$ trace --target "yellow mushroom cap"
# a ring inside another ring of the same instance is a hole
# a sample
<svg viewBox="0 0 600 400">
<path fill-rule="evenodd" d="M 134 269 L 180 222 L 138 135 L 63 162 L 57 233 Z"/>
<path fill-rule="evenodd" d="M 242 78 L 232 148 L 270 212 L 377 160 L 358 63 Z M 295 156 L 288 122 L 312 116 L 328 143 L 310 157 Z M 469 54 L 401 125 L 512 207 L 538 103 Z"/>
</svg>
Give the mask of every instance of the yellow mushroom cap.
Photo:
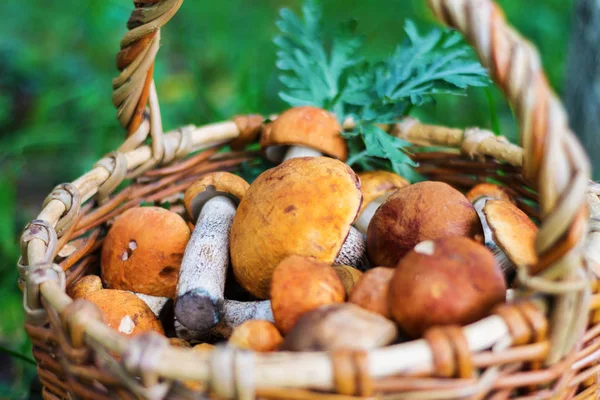
<svg viewBox="0 0 600 400">
<path fill-rule="evenodd" d="M 337 160 L 325 157 L 308 157 L 291 159 L 263 173 L 253 182 L 240 203 L 233 221 L 230 238 L 230 252 L 233 270 L 237 280 L 247 291 L 260 298 L 268 298 L 273 270 L 287 255 L 299 255 L 315 258 L 331 265 L 341 249 L 359 210 L 362 197 L 357 176 L 347 165 Z"/>
<path fill-rule="evenodd" d="M 524 212 L 514 205 L 508 202 L 499 200 L 488 200 L 483 209 L 484 215 L 493 235 L 493 239 L 496 244 L 516 266 L 524 266 L 536 264 L 538 259 L 535 249 L 535 240 L 538 230 L 538 228 Z"/>
<path fill-rule="evenodd" d="M 360 211 L 361 213 L 367 205 L 379 197 L 409 185 L 408 181 L 399 175 L 392 172 L 381 170 L 373 171 L 362 172 L 357 174 L 361 183 L 361 191 L 363 195 L 363 202 Z"/>
<path fill-rule="evenodd" d="M 298 145 L 314 149 L 324 154 L 344 161 L 347 159 L 348 151 L 346 143 L 341 134 L 343 128 L 332 114 L 320 108 L 309 106 L 302 106 L 288 109 L 279 116 L 261 136 L 261 146 L 265 151 L 267 158 L 275 162 L 279 162 L 283 156 L 282 146 Z"/>
<path fill-rule="evenodd" d="M 243 197 L 249 185 L 243 178 L 228 172 L 214 172 L 205 175 L 196 180 L 185 192 L 184 197 L 184 202 L 187 213 L 192 218 L 196 220 L 204 204 L 214 196 L 221 195 L 231 198 L 237 204 Z"/>
</svg>

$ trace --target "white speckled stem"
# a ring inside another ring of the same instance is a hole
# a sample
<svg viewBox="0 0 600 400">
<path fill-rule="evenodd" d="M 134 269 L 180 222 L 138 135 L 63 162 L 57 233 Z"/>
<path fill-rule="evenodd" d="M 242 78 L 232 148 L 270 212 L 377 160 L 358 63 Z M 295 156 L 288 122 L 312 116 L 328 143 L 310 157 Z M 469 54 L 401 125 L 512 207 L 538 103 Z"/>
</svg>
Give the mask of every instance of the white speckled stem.
<svg viewBox="0 0 600 400">
<path fill-rule="evenodd" d="M 293 158 L 304 157 L 319 157 L 323 155 L 320 152 L 310 148 L 302 146 L 295 145 L 289 147 L 286 152 L 283 158 L 282 162 L 286 161 Z"/>
<path fill-rule="evenodd" d="M 363 210 L 358 217 L 354 224 L 354 226 L 357 230 L 365 235 L 367 234 L 368 226 L 373 216 L 376 211 L 387 199 L 393 192 L 391 190 L 390 193 L 384 195 L 379 197 L 368 204 Z"/>
<path fill-rule="evenodd" d="M 341 265 L 346 265 L 354 267 L 360 270 L 364 270 L 367 266 L 366 253 L 366 243 L 365 236 L 352 226 L 343 245 L 334 262 L 334 264 Z"/>
<path fill-rule="evenodd" d="M 170 299 L 166 297 L 162 297 L 154 296 L 138 293 L 134 293 L 137 297 L 144 301 L 152 311 L 157 317 L 161 314 L 165 307 L 168 303 Z"/>
<path fill-rule="evenodd" d="M 236 209 L 234 202 L 225 196 L 216 196 L 205 203 L 200 213 L 192 235 L 185 251 L 180 270 L 177 291 L 178 295 L 175 306 L 175 314 L 179 322 L 188 328 L 197 331 L 203 331 L 211 328 L 219 322 L 222 305 L 224 301 L 224 288 L 229 260 L 229 235 Z"/>
<path fill-rule="evenodd" d="M 263 320 L 274 322 L 270 300 L 244 302 L 229 300 L 225 300 L 222 311 L 222 317 L 219 323 L 210 329 L 203 331 L 195 331 L 187 328 L 176 319 L 175 324 L 176 335 L 181 338 L 187 340 L 199 340 L 204 341 L 212 339 L 225 339 L 229 337 L 234 328 L 249 320 Z"/>
</svg>

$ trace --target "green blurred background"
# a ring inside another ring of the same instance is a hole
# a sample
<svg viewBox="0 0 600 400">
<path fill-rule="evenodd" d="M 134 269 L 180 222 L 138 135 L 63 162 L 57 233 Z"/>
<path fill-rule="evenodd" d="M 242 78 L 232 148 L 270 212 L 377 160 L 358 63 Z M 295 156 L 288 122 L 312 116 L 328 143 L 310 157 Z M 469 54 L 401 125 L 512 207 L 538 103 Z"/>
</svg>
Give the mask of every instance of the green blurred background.
<svg viewBox="0 0 600 400">
<path fill-rule="evenodd" d="M 31 359 L 30 346 L 22 328 L 23 319 L 16 267 L 20 229 L 39 212 L 42 201 L 56 184 L 73 180 L 85 172 L 104 154 L 115 148 L 125 136 L 115 118 L 115 110 L 111 103 L 111 79 L 116 76 L 115 57 L 132 5 L 130 1 L 104 0 L 45 2 L 30 0 L 5 0 L 0 18 L 0 344 L 0 398 L 26 398 L 36 368 L 30 363 L 8 354 L 9 350 Z M 186 1 L 162 34 L 162 44 L 155 73 L 165 129 L 171 129 L 187 123 L 201 124 L 222 120 L 239 113 L 256 112 L 269 114 L 285 107 L 276 94 L 280 88 L 274 68 L 275 48 L 271 41 L 276 31 L 275 23 L 279 8 L 286 6 L 298 11 L 300 0 L 260 0 L 198 1 Z M 376 58 L 387 55 L 403 35 L 402 29 L 405 18 L 410 18 L 423 28 L 435 24 L 423 0 L 324 0 L 325 15 L 332 28 L 353 16 L 359 20 L 358 30 L 366 36 L 369 55 Z M 499 0 L 511 22 L 539 47 L 552 85 L 562 94 L 572 0 L 517 1 Z M 455 126 L 499 127 L 500 132 L 515 141 L 515 127 L 511 112 L 495 88 L 472 90 L 466 98 L 439 98 L 438 103 L 415 112 L 423 120 Z"/>
</svg>

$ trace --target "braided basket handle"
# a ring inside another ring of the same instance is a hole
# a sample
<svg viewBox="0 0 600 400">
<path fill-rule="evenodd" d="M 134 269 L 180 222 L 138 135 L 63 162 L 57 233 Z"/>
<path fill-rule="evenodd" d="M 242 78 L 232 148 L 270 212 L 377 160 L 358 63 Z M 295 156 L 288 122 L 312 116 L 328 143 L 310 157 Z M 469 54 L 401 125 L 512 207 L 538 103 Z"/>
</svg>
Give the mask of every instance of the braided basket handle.
<svg viewBox="0 0 600 400">
<path fill-rule="evenodd" d="M 539 193 L 542 222 L 536 243 L 539 262 L 529 273 L 543 273 L 545 280 L 531 287 L 542 292 L 550 281 L 569 281 L 586 279 L 582 257 L 582 249 L 587 232 L 586 188 L 590 177 L 589 162 L 580 144 L 568 126 L 566 113 L 560 101 L 549 86 L 541 66 L 539 54 L 534 47 L 506 23 L 502 10 L 491 0 L 427 0 L 437 19 L 462 32 L 476 50 L 482 63 L 502 90 L 515 111 L 521 131 L 521 144 L 524 149 L 523 175 Z M 184 0 L 137 0 L 127 25 L 130 30 L 123 37 L 116 64 L 122 73 L 113 81 L 113 102 L 118 109 L 117 115 L 121 125 L 127 129 L 129 136 L 140 136 L 135 143 L 142 143 L 149 131 L 152 136 L 155 162 L 162 156 L 160 145 L 162 131 L 157 98 L 152 79 L 154 62 L 159 47 L 160 29 L 178 10 Z M 559 291 L 555 284 L 549 293 L 558 294 L 555 306 L 557 316 L 553 316 L 553 353 L 550 358 L 562 357 L 583 328 L 583 317 L 564 317 L 585 307 L 582 285 L 569 284 Z M 150 126 L 142 124 L 147 105 L 150 111 Z M 138 134 L 145 129 L 146 133 Z"/>
</svg>

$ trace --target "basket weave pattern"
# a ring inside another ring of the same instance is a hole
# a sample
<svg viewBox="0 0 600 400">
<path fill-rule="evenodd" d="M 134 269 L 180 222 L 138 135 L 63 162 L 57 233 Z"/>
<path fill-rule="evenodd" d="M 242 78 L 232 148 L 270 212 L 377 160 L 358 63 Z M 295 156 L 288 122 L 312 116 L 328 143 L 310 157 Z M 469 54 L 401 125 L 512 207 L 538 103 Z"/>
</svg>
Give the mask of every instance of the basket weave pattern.
<svg viewBox="0 0 600 400">
<path fill-rule="evenodd" d="M 589 167 L 586 155 L 569 128 L 563 107 L 546 82 L 536 50 L 507 24 L 500 9 L 491 0 L 429 0 L 430 7 L 441 21 L 461 31 L 476 49 L 482 62 L 514 108 L 521 128 L 522 149 L 482 129 L 463 130 L 423 124 L 408 117 L 388 130 L 418 146 L 444 147 L 443 151 L 414 153 L 421 174 L 465 190 L 489 177 L 501 181 L 516 199 L 518 206 L 541 223 L 535 246 L 540 262 L 532 268 L 518 267 L 517 302 L 499 307 L 492 316 L 466 327 L 433 328 L 422 339 L 367 352 L 299 353 L 256 354 L 219 346 L 211 355 L 169 346 L 166 338 L 151 334 L 130 338 L 122 337 L 102 322 L 102 315 L 94 305 L 82 300 L 72 301 L 65 293 L 66 287 L 88 273 L 96 273 L 106 222 L 143 201 L 175 200 L 199 175 L 218 170 L 236 170 L 241 163 L 256 160 L 261 154 L 245 151 L 216 153 L 227 142 L 236 150 L 255 140 L 263 119 L 257 116 L 241 116 L 225 122 L 200 127 L 188 126 L 163 134 L 158 98 L 153 81 L 153 67 L 160 40 L 160 29 L 176 12 L 184 0 L 139 0 L 128 22 L 129 32 L 123 37 L 116 63 L 122 72 L 113 82 L 113 99 L 121 125 L 128 131 L 127 141 L 116 151 L 99 161 L 92 170 L 72 183 L 60 185 L 48 196 L 37 219 L 27 226 L 22 237 L 22 257 L 19 263 L 27 325 L 46 399 L 81 397 L 87 399 L 132 398 L 203 398 L 207 390 L 220 398 L 343 399 L 385 394 L 385 398 L 540 398 L 597 398 L 597 377 L 600 371 L 600 297 L 596 274 L 600 269 L 600 189 L 589 181 Z M 113 195 L 116 188 L 127 178 L 136 178 L 127 188 Z M 184 211 L 176 201 L 173 211 Z M 151 146 L 143 144 L 150 135 Z"/>
</svg>

